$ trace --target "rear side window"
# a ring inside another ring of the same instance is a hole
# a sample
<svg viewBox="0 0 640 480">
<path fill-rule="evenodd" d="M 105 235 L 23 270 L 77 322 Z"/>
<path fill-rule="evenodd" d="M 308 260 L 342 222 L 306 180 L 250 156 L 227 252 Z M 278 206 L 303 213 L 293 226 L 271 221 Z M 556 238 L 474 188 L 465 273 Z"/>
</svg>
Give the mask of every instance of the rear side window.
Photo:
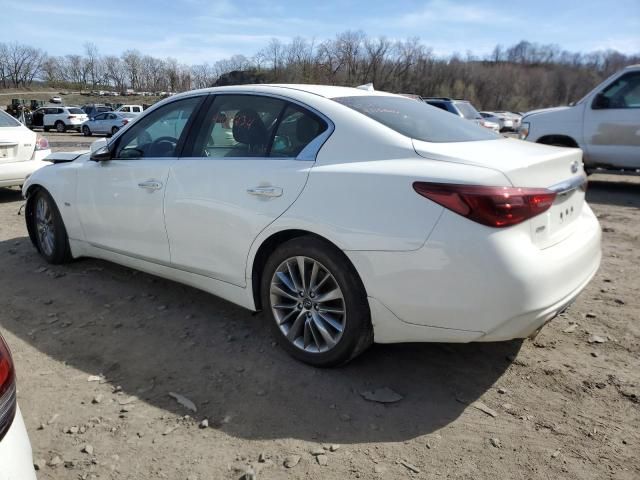
<svg viewBox="0 0 640 480">
<path fill-rule="evenodd" d="M 3 111 L 0 110 L 0 128 L 5 127 L 14 127 L 19 126 L 22 124 L 8 114 Z"/>
<path fill-rule="evenodd" d="M 68 111 L 70 114 L 74 114 L 76 115 L 80 114 L 84 114 L 86 113 L 79 108 L 69 108 Z"/>
<path fill-rule="evenodd" d="M 298 156 L 303 149 L 314 139 L 322 133 L 328 128 L 326 123 L 310 112 L 296 105 L 288 105 L 284 112 L 276 130 L 269 156 L 274 157 L 294 158 Z"/>
<path fill-rule="evenodd" d="M 420 101 L 400 97 L 379 95 L 381 96 L 359 96 L 334 98 L 334 100 L 388 127 L 401 134 L 414 139 L 429 142 L 461 142 L 470 141 L 493 140 L 500 138 L 500 136 L 470 121 L 440 110 Z"/>
</svg>

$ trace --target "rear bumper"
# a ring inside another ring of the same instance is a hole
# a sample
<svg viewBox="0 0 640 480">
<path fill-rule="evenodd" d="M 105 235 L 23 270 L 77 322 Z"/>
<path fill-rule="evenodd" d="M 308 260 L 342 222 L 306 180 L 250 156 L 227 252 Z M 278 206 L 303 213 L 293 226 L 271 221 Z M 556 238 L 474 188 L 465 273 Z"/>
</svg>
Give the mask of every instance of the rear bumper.
<svg viewBox="0 0 640 480">
<path fill-rule="evenodd" d="M 0 480 L 36 480 L 36 476 L 33 464 L 31 446 L 19 407 L 12 424 L 9 430 L 0 443 Z"/>
<path fill-rule="evenodd" d="M 446 212 L 423 248 L 410 252 L 346 252 L 360 274 L 370 299 L 375 340 L 380 343 L 412 341 L 462 342 L 477 341 L 493 341 L 527 337 L 572 302 L 594 276 L 600 264 L 600 226 L 587 204 L 573 226 L 572 234 L 555 245 L 542 249 L 532 243 L 528 222 L 502 231 L 480 226 L 450 212 Z"/>
<path fill-rule="evenodd" d="M 31 160 L 27 161 L 0 164 L 0 187 L 4 187 L 20 185 L 24 184 L 26 177 L 30 175 L 38 169 L 51 164 L 51 163 L 42 160 L 52 152 L 49 150 L 41 150 L 39 151 L 35 151 Z"/>
</svg>

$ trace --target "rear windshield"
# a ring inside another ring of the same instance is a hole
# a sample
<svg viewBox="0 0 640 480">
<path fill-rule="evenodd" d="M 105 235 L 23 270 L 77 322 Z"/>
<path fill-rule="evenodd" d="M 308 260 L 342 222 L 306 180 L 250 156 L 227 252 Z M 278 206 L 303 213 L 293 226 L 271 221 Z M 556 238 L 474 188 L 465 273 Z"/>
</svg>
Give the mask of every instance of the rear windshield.
<svg viewBox="0 0 640 480">
<path fill-rule="evenodd" d="M 15 127 L 21 125 L 18 121 L 4 111 L 0 110 L 0 127 Z"/>
<path fill-rule="evenodd" d="M 431 106 L 422 101 L 392 96 L 355 96 L 335 98 L 333 100 L 353 109 L 410 138 L 428 142 L 458 142 L 488 140 L 499 139 L 498 135 L 465 119 Z"/>
<path fill-rule="evenodd" d="M 85 112 L 79 108 L 68 108 L 68 112 L 71 114 L 85 114 Z"/>
<path fill-rule="evenodd" d="M 456 102 L 455 104 L 458 109 L 462 115 L 466 119 L 477 119 L 481 118 L 479 113 L 470 103 L 466 102 Z"/>
</svg>

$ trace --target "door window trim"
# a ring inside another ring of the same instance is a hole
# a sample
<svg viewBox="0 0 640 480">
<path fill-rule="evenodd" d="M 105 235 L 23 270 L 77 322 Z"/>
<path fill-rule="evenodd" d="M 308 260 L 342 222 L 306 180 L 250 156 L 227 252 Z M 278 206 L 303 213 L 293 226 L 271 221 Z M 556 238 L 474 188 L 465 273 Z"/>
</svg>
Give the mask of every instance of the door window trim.
<svg viewBox="0 0 640 480">
<path fill-rule="evenodd" d="M 181 96 L 165 103 L 159 103 L 148 109 L 135 118 L 135 122 L 130 122 L 132 128 L 147 116 L 151 115 L 156 111 L 175 103 L 193 98 L 199 98 L 199 103 L 196 104 L 193 112 L 186 123 L 176 146 L 176 155 L 169 157 L 153 157 L 121 158 L 114 156 L 111 160 L 135 161 L 152 159 L 159 160 L 173 160 L 181 157 L 184 153 L 184 149 L 187 142 L 191 135 L 193 125 L 196 119 L 200 116 L 203 107 L 207 102 L 208 93 L 199 92 L 197 93 Z M 130 129 L 123 129 L 118 131 L 116 136 L 112 137 L 111 141 L 107 145 L 109 150 L 115 153 L 123 136 L 123 132 L 127 133 Z"/>
<path fill-rule="evenodd" d="M 310 112 L 326 123 L 327 127 L 323 132 L 306 145 L 296 157 L 280 157 L 262 156 L 240 157 L 210 157 L 202 156 L 198 157 L 190 156 L 192 150 L 200 128 L 190 130 L 189 134 L 185 140 L 186 149 L 180 152 L 180 159 L 199 159 L 215 161 L 226 160 L 271 160 L 308 161 L 315 162 L 319 151 L 335 130 L 335 125 L 331 119 L 316 109 L 304 103 L 286 96 L 272 93 L 245 91 L 235 91 L 220 93 L 212 92 L 208 93 L 209 99 L 201 104 L 197 117 L 197 125 L 203 125 L 204 120 L 204 116 L 208 111 L 212 104 L 218 96 L 228 96 L 235 95 L 265 97 L 272 98 L 286 102 L 280 115 L 286 110 L 287 105 L 292 104 Z M 272 134 L 275 135 L 275 129 Z"/>
</svg>

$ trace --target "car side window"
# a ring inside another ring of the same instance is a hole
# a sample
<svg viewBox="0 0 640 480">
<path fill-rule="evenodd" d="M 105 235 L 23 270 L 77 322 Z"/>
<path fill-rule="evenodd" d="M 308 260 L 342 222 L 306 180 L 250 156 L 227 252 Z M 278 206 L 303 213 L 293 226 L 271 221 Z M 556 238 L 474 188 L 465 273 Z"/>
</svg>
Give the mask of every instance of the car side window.
<svg viewBox="0 0 640 480">
<path fill-rule="evenodd" d="M 304 148 L 314 139 L 328 128 L 327 124 L 316 115 L 294 104 L 290 104 L 286 108 L 278 125 L 275 134 L 269 154 L 270 157 L 291 158 L 297 157 Z"/>
<path fill-rule="evenodd" d="M 603 90 L 602 95 L 604 99 L 604 103 L 600 104 L 600 108 L 616 109 L 627 108 L 640 108 L 640 72 L 631 72 L 621 76 Z"/>
<path fill-rule="evenodd" d="M 259 157 L 267 157 L 273 133 L 286 106 L 286 102 L 275 98 L 253 95 L 217 95 L 208 110 L 196 139 L 191 155 L 197 157 L 228 158 Z"/>
<path fill-rule="evenodd" d="M 99 114 L 94 117 L 94 120 L 103 120 L 105 119 L 105 115 L 103 114 Z"/>
<path fill-rule="evenodd" d="M 176 148 L 183 133 L 188 120 L 202 100 L 202 95 L 174 101 L 159 108 L 136 123 L 134 127 L 126 131 L 118 140 L 114 154 L 114 158 L 131 159 L 156 157 L 176 157 Z"/>
</svg>

